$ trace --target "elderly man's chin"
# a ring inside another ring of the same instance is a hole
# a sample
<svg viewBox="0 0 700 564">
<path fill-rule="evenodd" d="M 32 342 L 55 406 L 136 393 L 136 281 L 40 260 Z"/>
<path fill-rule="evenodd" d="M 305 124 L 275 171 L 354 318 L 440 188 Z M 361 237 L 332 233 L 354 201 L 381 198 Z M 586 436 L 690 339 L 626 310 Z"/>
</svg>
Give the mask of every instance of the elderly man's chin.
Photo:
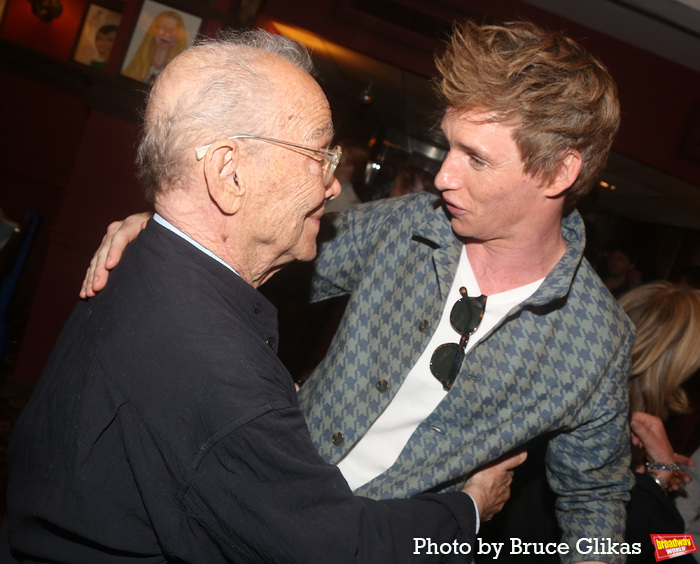
<svg viewBox="0 0 700 564">
<path fill-rule="evenodd" d="M 303 231 L 297 246 L 296 259 L 300 261 L 310 261 L 315 258 L 317 251 L 317 238 L 320 227 L 320 218 L 315 216 L 310 216 L 305 218 Z"/>
</svg>

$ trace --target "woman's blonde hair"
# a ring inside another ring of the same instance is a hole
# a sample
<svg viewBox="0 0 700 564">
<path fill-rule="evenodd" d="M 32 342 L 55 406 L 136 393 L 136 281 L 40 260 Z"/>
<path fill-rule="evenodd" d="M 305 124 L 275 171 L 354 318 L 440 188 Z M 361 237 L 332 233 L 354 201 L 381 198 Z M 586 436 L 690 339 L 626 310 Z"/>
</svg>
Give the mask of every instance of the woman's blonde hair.
<svg viewBox="0 0 700 564">
<path fill-rule="evenodd" d="M 184 21 L 180 14 L 174 11 L 162 11 L 152 22 L 149 27 L 131 61 L 128 66 L 124 69 L 123 74 L 139 81 L 143 81 L 147 78 L 155 53 L 155 38 L 157 30 L 163 21 L 169 18 L 175 20 L 177 34 L 175 39 L 166 56 L 163 66 L 167 65 L 172 59 L 187 48 L 188 44 L 188 40 L 187 33 Z"/>
<path fill-rule="evenodd" d="M 628 384 L 630 395 L 630 412 L 641 411 L 666 419 L 669 413 L 686 413 L 690 411 L 687 397 L 681 386 L 700 368 L 700 290 L 666 281 L 657 281 L 640 286 L 623 295 L 619 301 L 625 311 L 637 328 L 637 338 L 632 350 L 632 366 Z"/>
</svg>

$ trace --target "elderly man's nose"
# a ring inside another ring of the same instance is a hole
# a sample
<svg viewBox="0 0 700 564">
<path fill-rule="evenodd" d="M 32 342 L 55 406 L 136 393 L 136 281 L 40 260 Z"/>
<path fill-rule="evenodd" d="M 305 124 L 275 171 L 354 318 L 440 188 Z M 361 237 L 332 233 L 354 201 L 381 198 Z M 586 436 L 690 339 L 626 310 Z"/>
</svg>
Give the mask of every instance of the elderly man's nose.
<svg viewBox="0 0 700 564">
<path fill-rule="evenodd" d="M 326 200 L 332 200 L 339 196 L 342 190 L 341 186 L 338 180 L 337 180 L 334 175 L 330 183 L 326 188 Z"/>
</svg>

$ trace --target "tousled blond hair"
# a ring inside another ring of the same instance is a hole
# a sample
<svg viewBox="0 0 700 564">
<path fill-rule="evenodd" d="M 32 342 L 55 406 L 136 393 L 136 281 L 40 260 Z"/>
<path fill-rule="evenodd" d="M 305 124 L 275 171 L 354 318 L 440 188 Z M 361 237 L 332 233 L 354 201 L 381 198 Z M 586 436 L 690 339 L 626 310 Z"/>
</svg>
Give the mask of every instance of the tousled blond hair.
<svg viewBox="0 0 700 564">
<path fill-rule="evenodd" d="M 576 42 L 558 33 L 549 33 L 528 22 L 513 22 L 500 25 L 479 25 L 471 21 L 455 25 L 445 52 L 435 59 L 440 75 L 437 84 L 438 94 L 448 109 L 460 111 L 484 111 L 493 113 L 492 120 L 515 126 L 514 139 L 519 149 L 525 172 L 546 182 L 554 179 L 568 150 L 577 150 L 582 156 L 581 173 L 566 193 L 565 210 L 571 209 L 578 198 L 588 192 L 605 166 L 612 141 L 619 127 L 620 113 L 616 85 L 605 66 Z"/>
<path fill-rule="evenodd" d="M 688 399 L 682 388 L 683 383 L 700 369 L 700 290 L 685 285 L 662 281 L 643 284 L 623 295 L 619 301 L 625 311 L 637 328 L 637 338 L 632 350 L 632 365 L 628 385 L 630 393 L 630 412 L 641 411 L 666 419 L 670 413 L 687 413 L 689 409 Z"/>
</svg>

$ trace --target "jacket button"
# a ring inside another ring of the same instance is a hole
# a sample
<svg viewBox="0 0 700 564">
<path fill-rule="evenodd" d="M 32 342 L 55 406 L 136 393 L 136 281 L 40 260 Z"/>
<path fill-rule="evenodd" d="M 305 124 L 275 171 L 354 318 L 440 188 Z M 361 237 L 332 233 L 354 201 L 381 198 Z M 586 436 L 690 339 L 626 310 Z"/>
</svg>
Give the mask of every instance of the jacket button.
<svg viewBox="0 0 700 564">
<path fill-rule="evenodd" d="M 341 445 L 344 441 L 344 435 L 340 432 L 334 432 L 331 438 L 333 443 L 333 444 L 337 446 Z"/>
<path fill-rule="evenodd" d="M 273 338 L 271 337 L 266 340 L 266 344 L 272 349 L 274 349 L 276 345 L 276 340 Z"/>
<path fill-rule="evenodd" d="M 427 320 L 423 319 L 419 324 L 418 328 L 419 332 L 423 332 L 427 329 L 429 324 Z"/>
<path fill-rule="evenodd" d="M 379 392 L 383 393 L 387 391 L 389 386 L 388 381 L 384 379 L 382 379 L 377 383 L 376 388 Z"/>
<path fill-rule="evenodd" d="M 262 308 L 262 304 L 259 302 L 255 302 L 253 308 L 254 308 L 254 312 L 255 314 L 259 314 Z"/>
</svg>

